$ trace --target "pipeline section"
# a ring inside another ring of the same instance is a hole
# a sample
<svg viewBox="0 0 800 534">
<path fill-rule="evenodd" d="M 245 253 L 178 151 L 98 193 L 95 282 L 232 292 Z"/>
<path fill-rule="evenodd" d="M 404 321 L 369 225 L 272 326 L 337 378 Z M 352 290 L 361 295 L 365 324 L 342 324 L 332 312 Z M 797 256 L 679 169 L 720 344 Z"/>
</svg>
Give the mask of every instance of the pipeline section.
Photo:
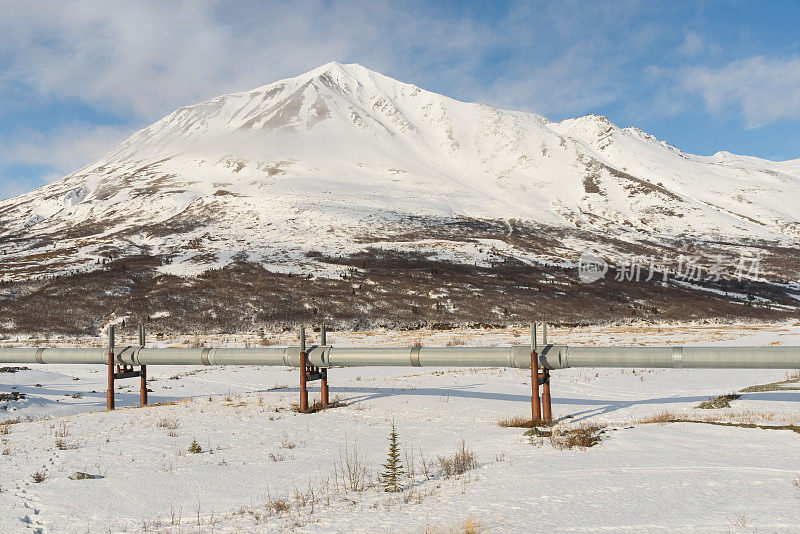
<svg viewBox="0 0 800 534">
<path fill-rule="evenodd" d="M 643 368 L 687 368 L 800 369 L 800 346 L 770 346 L 748 347 L 710 346 L 694 347 L 676 346 L 628 347 L 573 347 L 552 344 L 538 346 L 539 368 L 551 370 L 580 367 Z M 306 347 L 308 364 L 322 368 L 335 367 L 401 366 L 410 367 L 502 367 L 531 369 L 531 345 L 515 345 L 508 347 L 417 347 L 389 348 L 313 346 Z M 119 365 L 213 365 L 300 366 L 300 347 L 228 348 L 155 348 L 134 346 L 114 347 L 115 363 Z M 69 364 L 108 364 L 108 348 L 0 348 L 0 364 L 17 363 Z"/>
</svg>

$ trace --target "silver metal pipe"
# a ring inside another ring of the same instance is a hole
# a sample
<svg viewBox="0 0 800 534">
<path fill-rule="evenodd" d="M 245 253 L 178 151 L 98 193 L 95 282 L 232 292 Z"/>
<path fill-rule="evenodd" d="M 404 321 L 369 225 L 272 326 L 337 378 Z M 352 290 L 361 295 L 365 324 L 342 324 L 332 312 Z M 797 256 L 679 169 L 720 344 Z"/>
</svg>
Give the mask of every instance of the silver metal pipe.
<svg viewBox="0 0 800 534">
<path fill-rule="evenodd" d="M 724 347 L 709 346 L 699 347 L 668 346 L 652 347 L 569 347 L 565 345 L 544 345 L 539 347 L 539 366 L 544 369 L 563 369 L 573 367 L 662 368 L 751 368 L 800 369 L 800 346 Z M 393 366 L 428 367 L 505 367 L 529 369 L 531 345 L 518 345 L 507 347 L 451 347 L 355 348 L 307 345 L 308 364 L 320 367 Z M 152 348 L 136 346 L 114 346 L 115 363 L 133 365 L 253 365 L 300 367 L 300 347 L 228 348 Z M 0 348 L 0 363 L 91 364 L 107 364 L 108 348 Z"/>
<path fill-rule="evenodd" d="M 668 347 L 555 347 L 550 359 L 554 368 L 583 367 L 693 368 L 751 368 L 796 369 L 800 368 L 800 346 L 736 347 L 711 346 L 695 347 L 666 346 Z"/>
</svg>

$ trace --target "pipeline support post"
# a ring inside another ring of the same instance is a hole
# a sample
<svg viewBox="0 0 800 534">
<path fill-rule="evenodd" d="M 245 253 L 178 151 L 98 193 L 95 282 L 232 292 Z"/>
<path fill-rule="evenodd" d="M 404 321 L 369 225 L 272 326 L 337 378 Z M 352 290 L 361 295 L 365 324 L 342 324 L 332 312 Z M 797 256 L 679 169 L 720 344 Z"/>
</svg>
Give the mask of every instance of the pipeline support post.
<svg viewBox="0 0 800 534">
<path fill-rule="evenodd" d="M 306 345 L 305 327 L 301 325 L 300 336 L 300 395 L 299 412 L 305 413 L 329 406 L 329 394 L 327 378 L 327 369 L 324 361 L 325 347 L 327 342 L 326 335 L 326 328 L 323 324 L 321 328 L 321 343 L 319 347 L 312 347 L 312 350 L 319 349 L 322 354 L 319 365 L 309 364 L 308 352 Z M 308 383 L 319 379 L 321 383 L 321 400 L 311 408 L 308 401 Z"/>
<path fill-rule="evenodd" d="M 148 402 L 147 395 L 146 372 L 146 365 L 140 365 L 140 406 L 147 406 Z M 144 323 L 139 325 L 139 346 L 144 349 L 146 342 L 146 332 Z"/>
<path fill-rule="evenodd" d="M 541 412 L 543 422 L 548 425 L 552 425 L 552 412 L 551 403 L 550 380 L 550 370 L 544 367 L 539 375 L 539 382 L 542 386 L 541 404 L 542 406 Z M 547 327 L 547 322 L 542 322 L 542 338 L 543 344 L 546 348 L 548 344 Z"/>
<path fill-rule="evenodd" d="M 551 395 L 550 392 L 550 373 L 548 369 L 544 369 L 543 374 L 542 395 L 541 399 L 542 403 L 542 418 L 545 424 L 552 425 Z"/>
<path fill-rule="evenodd" d="M 109 326 L 108 333 L 108 344 L 107 369 L 108 375 L 107 398 L 107 410 L 115 410 L 115 380 L 140 377 L 140 406 L 147 406 L 146 366 L 142 365 L 140 371 L 134 371 L 133 366 L 129 364 L 116 364 L 115 359 L 115 326 Z M 143 325 L 141 325 L 139 331 L 139 338 L 140 346 L 144 348 L 145 338 L 145 334 Z"/>
<path fill-rule="evenodd" d="M 114 382 L 115 378 L 114 365 L 114 355 L 115 341 L 114 336 L 115 332 L 115 328 L 113 325 L 108 327 L 108 361 L 107 365 L 108 373 L 107 398 L 107 410 L 115 410 L 115 401 Z"/>
<path fill-rule="evenodd" d="M 538 324 L 535 322 L 531 324 L 531 373 L 532 391 L 531 395 L 532 417 L 532 424 L 543 423 L 547 425 L 552 425 L 552 415 L 550 385 L 550 371 L 546 368 L 539 369 L 539 354 L 537 338 L 537 328 Z M 542 322 L 542 339 L 544 347 L 547 348 L 547 324 Z M 540 386 L 542 387 L 540 399 Z"/>
<path fill-rule="evenodd" d="M 300 330 L 300 380 L 300 390 L 299 413 L 307 413 L 308 409 L 307 373 L 307 359 L 306 348 L 305 327 L 301 325 Z"/>
<path fill-rule="evenodd" d="M 537 345 L 536 340 L 537 336 L 536 327 L 536 323 L 531 323 L 531 387 L 532 389 L 531 394 L 532 424 L 535 425 L 541 420 L 541 411 L 539 395 L 539 378 Z"/>
<path fill-rule="evenodd" d="M 328 369 L 324 367 L 320 369 L 321 379 L 321 404 L 323 408 L 327 407 L 329 403 L 329 393 L 327 377 L 327 373 Z M 327 346 L 327 342 L 326 335 L 327 333 L 325 325 L 321 325 L 321 346 L 323 347 Z"/>
<path fill-rule="evenodd" d="M 300 411 L 304 413 L 321 408 L 326 408 L 329 404 L 329 393 L 327 379 L 327 368 L 323 367 L 325 365 L 324 358 L 324 348 L 327 343 L 326 335 L 327 333 L 326 328 L 323 324 L 321 327 L 321 342 L 319 348 L 322 355 L 320 361 L 320 365 L 316 365 L 309 363 L 308 354 L 306 347 L 305 330 L 303 326 L 301 329 L 301 394 Z M 308 383 L 319 379 L 321 383 L 321 398 L 318 404 L 310 407 L 308 403 Z"/>
</svg>

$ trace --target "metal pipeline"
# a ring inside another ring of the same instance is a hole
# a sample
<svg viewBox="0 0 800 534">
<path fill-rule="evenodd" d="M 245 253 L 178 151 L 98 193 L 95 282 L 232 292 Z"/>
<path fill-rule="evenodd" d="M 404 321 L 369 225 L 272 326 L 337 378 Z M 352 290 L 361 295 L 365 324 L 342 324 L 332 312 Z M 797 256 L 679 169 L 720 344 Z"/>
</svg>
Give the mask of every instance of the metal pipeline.
<svg viewBox="0 0 800 534">
<path fill-rule="evenodd" d="M 800 369 L 800 346 L 727 347 L 719 346 L 688 347 L 682 346 L 638 347 L 571 347 L 551 344 L 539 346 L 539 368 L 551 370 L 575 367 L 657 368 L 749 368 Z M 415 347 L 393 348 L 306 346 L 309 365 L 321 367 L 401 366 L 420 367 L 491 367 L 530 368 L 531 345 L 516 345 L 508 347 Z M 300 366 L 300 347 L 230 348 L 148 348 L 136 346 L 114 347 L 115 361 L 120 365 L 213 365 Z M 107 348 L 0 348 L 0 363 L 89 364 L 108 364 Z"/>
</svg>

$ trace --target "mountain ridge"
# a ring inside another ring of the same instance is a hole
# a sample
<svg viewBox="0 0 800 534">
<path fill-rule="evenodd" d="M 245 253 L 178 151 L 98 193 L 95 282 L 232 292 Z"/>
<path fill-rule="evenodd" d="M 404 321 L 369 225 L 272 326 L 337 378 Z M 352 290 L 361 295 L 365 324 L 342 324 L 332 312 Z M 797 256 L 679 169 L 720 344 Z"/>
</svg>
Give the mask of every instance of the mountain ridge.
<svg viewBox="0 0 800 534">
<path fill-rule="evenodd" d="M 103 158 L 53 183 L 0 203 L 0 254 L 4 267 L 0 280 L 13 284 L 44 277 L 90 273 L 123 258 L 154 257 L 153 275 L 194 277 L 246 261 L 270 272 L 344 280 L 369 262 L 369 254 L 399 254 L 449 265 L 491 269 L 500 262 L 518 262 L 530 269 L 573 268 L 583 252 L 593 249 L 614 264 L 636 256 L 693 254 L 707 259 L 715 255 L 763 254 L 765 273 L 782 280 L 797 280 L 799 262 L 791 253 L 800 235 L 800 215 L 794 207 L 800 199 L 800 159 L 777 162 L 721 152 L 711 156 L 690 155 L 634 127 L 620 128 L 603 116 L 591 115 L 553 122 L 533 113 L 496 109 L 485 104 L 461 102 L 382 75 L 356 64 L 344 65 L 333 62 L 298 76 L 178 109 L 132 135 Z M 566 269 L 557 276 L 574 283 Z"/>
</svg>

